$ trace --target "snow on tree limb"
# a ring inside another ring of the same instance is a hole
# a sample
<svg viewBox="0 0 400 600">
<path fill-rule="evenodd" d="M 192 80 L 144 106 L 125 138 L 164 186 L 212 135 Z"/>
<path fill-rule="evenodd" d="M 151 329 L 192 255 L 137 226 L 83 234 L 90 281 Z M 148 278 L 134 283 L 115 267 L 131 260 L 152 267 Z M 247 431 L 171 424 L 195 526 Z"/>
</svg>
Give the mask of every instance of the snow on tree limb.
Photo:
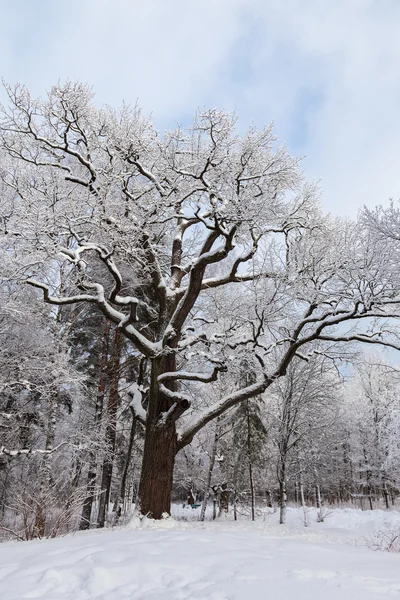
<svg viewBox="0 0 400 600">
<path fill-rule="evenodd" d="M 238 404 L 262 394 L 273 382 L 285 377 L 292 363 L 309 364 L 314 353 L 329 357 L 332 345 L 359 343 L 380 344 L 397 349 L 400 288 L 395 246 L 386 247 L 383 234 L 397 231 L 398 214 L 373 214 L 380 227 L 374 235 L 363 221 L 354 223 L 323 215 L 318 203 L 316 185 L 304 183 L 298 159 L 290 156 L 284 146 L 278 147 L 270 127 L 237 135 L 235 115 L 211 109 L 197 114 L 190 128 L 158 134 L 151 123 L 137 108 L 99 109 L 92 103 L 92 94 L 84 85 L 70 84 L 55 86 L 45 101 L 34 101 L 23 87 L 8 88 L 11 108 L 3 113 L 0 129 L 0 142 L 8 161 L 0 176 L 8 196 L 7 229 L 22 234 L 14 237 L 16 255 L 20 255 L 29 284 L 43 291 L 45 303 L 64 305 L 88 302 L 97 307 L 133 345 L 127 344 L 134 360 L 145 356 L 149 389 L 144 410 L 139 388 L 133 387 L 131 408 L 138 420 L 147 421 L 143 472 L 152 485 L 141 484 L 140 494 L 149 495 L 160 485 L 172 481 L 173 453 L 177 451 L 176 425 L 191 406 L 191 421 L 182 426 L 178 446 L 183 448 L 203 426 Z M 213 382 L 218 378 L 222 388 L 229 381 L 229 393 L 208 408 L 204 408 L 201 384 Z M 254 373 L 256 383 L 240 388 L 244 361 Z M 180 389 L 185 381 L 199 384 L 195 402 Z M 60 285 L 59 269 L 66 270 L 64 286 Z M 220 373 L 222 363 L 228 367 L 227 375 Z M 168 499 L 168 491 L 153 497 Z M 164 458 L 163 468 L 168 477 L 157 469 Z"/>
<path fill-rule="evenodd" d="M 133 382 L 123 391 L 128 394 L 131 399 L 130 406 L 135 416 L 142 424 L 146 425 L 146 411 L 143 407 L 142 402 L 142 391 L 139 385 L 135 382 Z"/>
<path fill-rule="evenodd" d="M 272 380 L 265 379 L 238 390 L 224 397 L 220 400 L 204 410 L 195 418 L 178 432 L 178 443 L 180 448 L 182 448 L 191 442 L 194 436 L 208 423 L 224 413 L 230 408 L 246 400 L 262 394 L 272 382 Z"/>
<path fill-rule="evenodd" d="M 48 455 L 53 453 L 57 451 L 61 447 L 69 443 L 67 442 L 62 442 L 50 450 L 42 449 L 37 449 L 27 448 L 15 450 L 10 450 L 4 446 L 0 446 L 0 456 L 4 455 L 13 458 L 20 456 L 39 454 L 40 455 Z"/>
<path fill-rule="evenodd" d="M 83 302 L 98 302 L 98 297 L 93 296 L 86 294 L 81 294 L 73 296 L 65 297 L 59 297 L 50 295 L 50 291 L 49 286 L 34 279 L 28 279 L 24 282 L 27 284 L 42 290 L 43 291 L 44 301 L 47 303 L 55 305 L 65 305 L 78 303 Z"/>
<path fill-rule="evenodd" d="M 226 372 L 227 370 L 226 365 L 216 365 L 211 374 L 198 373 L 182 371 L 170 372 L 165 372 L 157 378 L 159 383 L 169 380 L 177 380 L 196 381 L 206 383 L 212 382 L 217 380 L 218 374 L 220 372 Z"/>
</svg>

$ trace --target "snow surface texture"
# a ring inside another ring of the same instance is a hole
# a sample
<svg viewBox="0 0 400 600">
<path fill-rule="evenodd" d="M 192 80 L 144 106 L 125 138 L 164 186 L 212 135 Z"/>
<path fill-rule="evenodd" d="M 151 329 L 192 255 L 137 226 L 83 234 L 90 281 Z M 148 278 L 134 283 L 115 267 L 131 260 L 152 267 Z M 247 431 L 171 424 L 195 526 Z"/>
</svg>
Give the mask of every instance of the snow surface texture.
<svg viewBox="0 0 400 600">
<path fill-rule="evenodd" d="M 0 600 L 20 600 L 30 598 L 50 600 L 139 600 L 264 600 L 268 598 L 291 600 L 322 598 L 326 600 L 374 600 L 400 597 L 400 555 L 372 551 L 362 545 L 363 536 L 388 522 L 400 524 L 400 513 L 382 511 L 364 512 L 349 509 L 333 511 L 329 522 L 316 524 L 311 514 L 310 528 L 301 527 L 300 511 L 288 509 L 288 525 L 279 527 L 276 523 L 276 515 L 266 513 L 265 518 L 255 523 L 245 521 L 193 522 L 175 522 L 169 519 L 157 524 L 149 520 L 134 521 L 129 530 L 116 529 L 112 531 L 96 530 L 74 534 L 61 539 L 24 542 L 8 542 L 0 545 Z"/>
</svg>

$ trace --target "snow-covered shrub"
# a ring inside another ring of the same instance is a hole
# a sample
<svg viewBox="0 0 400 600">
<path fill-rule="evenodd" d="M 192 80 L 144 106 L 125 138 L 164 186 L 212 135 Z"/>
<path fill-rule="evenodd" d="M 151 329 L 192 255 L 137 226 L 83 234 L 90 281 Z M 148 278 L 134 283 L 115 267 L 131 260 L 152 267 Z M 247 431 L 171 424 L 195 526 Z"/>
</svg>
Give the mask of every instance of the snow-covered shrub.
<svg viewBox="0 0 400 600">
<path fill-rule="evenodd" d="M 331 517 L 332 511 L 323 506 L 321 506 L 318 511 L 317 516 L 317 522 L 319 523 L 324 522 L 327 517 L 328 519 L 330 515 Z"/>
<path fill-rule="evenodd" d="M 372 533 L 366 540 L 367 545 L 370 549 L 389 552 L 400 553 L 400 525 L 393 525 L 386 522 L 382 528 Z"/>
</svg>

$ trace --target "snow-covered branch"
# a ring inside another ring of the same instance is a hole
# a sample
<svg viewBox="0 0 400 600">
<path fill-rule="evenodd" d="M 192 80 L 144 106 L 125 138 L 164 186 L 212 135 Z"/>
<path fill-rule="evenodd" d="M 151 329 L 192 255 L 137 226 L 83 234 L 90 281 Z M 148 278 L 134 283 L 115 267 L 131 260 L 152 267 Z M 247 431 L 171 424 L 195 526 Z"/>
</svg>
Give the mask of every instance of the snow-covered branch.
<svg viewBox="0 0 400 600">
<path fill-rule="evenodd" d="M 49 304 L 58 305 L 66 305 L 78 303 L 83 302 L 99 302 L 99 297 L 93 296 L 86 294 L 80 294 L 71 296 L 61 297 L 51 295 L 49 286 L 36 280 L 32 278 L 28 278 L 25 282 L 27 284 L 42 290 L 43 291 L 44 301 Z"/>
<path fill-rule="evenodd" d="M 187 395 L 180 392 L 171 390 L 161 383 L 159 386 L 160 393 L 172 401 L 172 405 L 168 410 L 161 413 L 157 422 L 157 426 L 164 425 L 169 422 L 174 422 L 178 419 L 190 408 L 191 404 L 191 400 Z"/>
<path fill-rule="evenodd" d="M 43 455 L 48 455 L 53 453 L 57 451 L 61 447 L 69 443 L 67 442 L 62 442 L 50 450 L 42 449 L 37 449 L 27 448 L 15 450 L 11 450 L 4 446 L 0 446 L 0 457 L 4 455 L 14 458 L 18 456 L 38 454 Z"/>
<path fill-rule="evenodd" d="M 49 287 L 33 279 L 30 279 L 25 282 L 35 287 L 43 290 L 45 302 L 50 304 L 59 305 L 64 305 L 73 304 L 81 302 L 95 302 L 104 315 L 118 326 L 122 328 L 125 334 L 137 347 L 145 356 L 154 356 L 159 350 L 159 346 L 151 342 L 132 325 L 129 317 L 113 308 L 104 298 L 104 289 L 100 284 L 85 282 L 84 287 L 95 289 L 98 295 L 94 296 L 84 294 L 68 297 L 51 296 L 49 292 Z"/>
<path fill-rule="evenodd" d="M 253 398 L 263 393 L 271 384 L 273 380 L 266 377 L 262 380 L 233 392 L 205 409 L 179 432 L 178 441 L 179 447 L 182 448 L 191 442 L 196 433 L 202 429 L 206 424 L 223 414 L 229 409 L 248 399 Z"/>
<path fill-rule="evenodd" d="M 178 380 L 194 381 L 206 383 L 212 382 L 217 380 L 219 372 L 226 372 L 227 370 L 226 365 L 217 365 L 210 374 L 199 373 L 195 373 L 183 371 L 169 372 L 164 373 L 157 378 L 159 383 L 169 380 L 169 381 Z"/>
<path fill-rule="evenodd" d="M 142 400 L 143 393 L 141 387 L 135 382 L 127 387 L 124 391 L 131 399 L 130 406 L 136 418 L 144 425 L 146 424 L 146 411 L 143 407 Z"/>
</svg>

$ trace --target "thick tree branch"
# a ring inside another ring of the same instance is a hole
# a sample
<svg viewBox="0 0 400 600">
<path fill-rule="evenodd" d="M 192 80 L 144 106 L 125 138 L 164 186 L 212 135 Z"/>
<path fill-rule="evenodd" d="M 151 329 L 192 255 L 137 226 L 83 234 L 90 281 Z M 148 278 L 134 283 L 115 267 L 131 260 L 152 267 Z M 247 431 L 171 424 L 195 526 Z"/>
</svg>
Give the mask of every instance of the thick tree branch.
<svg viewBox="0 0 400 600">
<path fill-rule="evenodd" d="M 194 373 L 182 371 L 172 372 L 168 372 L 164 373 L 157 378 L 159 383 L 166 381 L 180 380 L 193 381 L 201 382 L 206 383 L 212 382 L 217 380 L 219 372 L 226 372 L 227 370 L 226 365 L 216 365 L 210 375 L 199 373 Z"/>
<path fill-rule="evenodd" d="M 165 425 L 168 422 L 176 421 L 182 415 L 190 408 L 191 404 L 191 400 L 187 395 L 177 391 L 173 391 L 169 389 L 161 383 L 159 387 L 160 392 L 170 400 L 172 401 L 171 407 L 166 411 L 161 413 L 158 419 L 157 424 L 159 426 Z"/>
<path fill-rule="evenodd" d="M 226 396 L 211 406 L 206 409 L 196 418 L 182 429 L 178 436 L 178 445 L 180 449 L 184 447 L 192 441 L 194 436 L 208 423 L 221 415 L 229 409 L 244 401 L 255 397 L 263 393 L 271 384 L 274 379 L 264 377 L 264 379 L 251 385 L 236 391 Z"/>
<path fill-rule="evenodd" d="M 59 297 L 50 295 L 49 286 L 29 277 L 24 283 L 42 290 L 44 297 L 44 301 L 49 304 L 58 305 L 64 305 L 73 304 L 81 302 L 90 302 L 94 303 L 98 302 L 98 297 L 87 294 L 81 294 L 73 296 L 63 297 Z"/>
<path fill-rule="evenodd" d="M 180 300 L 170 321 L 168 329 L 166 333 L 168 337 L 172 333 L 180 331 L 190 311 L 193 307 L 199 295 L 205 271 L 207 266 L 219 262 L 225 258 L 233 248 L 233 239 L 237 229 L 235 225 L 228 233 L 221 227 L 213 229 L 205 241 L 199 256 L 190 271 L 189 283 L 183 296 Z M 225 243 L 222 247 L 212 250 L 214 243 L 221 235 L 225 236 Z"/>
<path fill-rule="evenodd" d="M 146 411 L 143 407 L 142 400 L 142 388 L 135 382 L 128 386 L 124 391 L 131 398 L 130 407 L 132 411 L 134 416 L 142 425 L 146 425 L 146 421 L 147 417 Z"/>
<path fill-rule="evenodd" d="M 153 357 L 161 350 L 159 345 L 151 342 L 133 327 L 128 316 L 114 309 L 104 298 L 104 290 L 101 284 L 85 282 L 84 287 L 95 289 L 97 293 L 97 296 L 85 295 L 85 294 L 63 298 L 63 297 L 50 296 L 48 286 L 32 279 L 25 282 L 44 291 L 44 301 L 49 304 L 58 305 L 72 304 L 80 302 L 91 302 L 96 304 L 104 315 L 118 326 L 122 328 L 124 333 L 135 345 L 140 352 L 148 357 Z"/>
</svg>

